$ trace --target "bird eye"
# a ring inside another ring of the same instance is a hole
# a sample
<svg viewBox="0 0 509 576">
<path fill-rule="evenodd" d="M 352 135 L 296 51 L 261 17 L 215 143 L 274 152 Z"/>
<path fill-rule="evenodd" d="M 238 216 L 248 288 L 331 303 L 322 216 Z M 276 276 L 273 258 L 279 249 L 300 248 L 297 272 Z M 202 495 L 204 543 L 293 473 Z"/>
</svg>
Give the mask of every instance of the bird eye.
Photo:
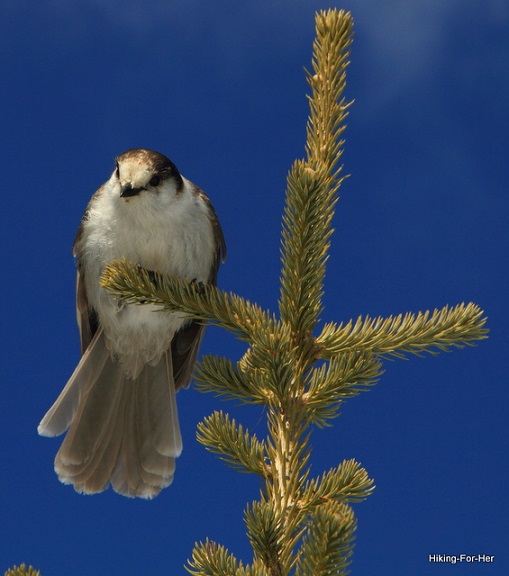
<svg viewBox="0 0 509 576">
<path fill-rule="evenodd" d="M 154 176 L 150 179 L 149 184 L 154 187 L 155 187 L 159 185 L 161 181 L 161 180 L 160 176 Z"/>
</svg>

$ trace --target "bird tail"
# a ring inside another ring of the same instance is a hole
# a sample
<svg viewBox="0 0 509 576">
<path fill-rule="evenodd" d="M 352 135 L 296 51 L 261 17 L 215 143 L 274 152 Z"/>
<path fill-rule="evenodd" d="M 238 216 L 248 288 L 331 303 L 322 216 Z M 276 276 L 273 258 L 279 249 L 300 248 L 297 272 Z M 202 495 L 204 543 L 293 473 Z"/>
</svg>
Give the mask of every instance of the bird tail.
<svg viewBox="0 0 509 576">
<path fill-rule="evenodd" d="M 131 497 L 152 498 L 173 481 L 175 460 L 183 450 L 178 418 L 171 354 L 168 350 L 156 366 L 146 365 L 136 379 L 129 379 L 107 350 L 104 334 L 100 328 L 65 387 L 38 427 L 39 434 L 46 436 L 57 436 L 68 430 L 65 438 L 55 458 L 55 470 L 63 483 L 72 484 L 79 493 L 93 494 L 105 490 L 110 483 L 116 492 Z"/>
</svg>

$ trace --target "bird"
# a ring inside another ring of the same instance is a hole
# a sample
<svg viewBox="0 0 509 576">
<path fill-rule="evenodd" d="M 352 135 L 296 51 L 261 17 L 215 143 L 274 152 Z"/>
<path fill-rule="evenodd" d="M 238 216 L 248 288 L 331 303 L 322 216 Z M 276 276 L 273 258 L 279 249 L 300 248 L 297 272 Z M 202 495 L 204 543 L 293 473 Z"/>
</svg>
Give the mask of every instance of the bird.
<svg viewBox="0 0 509 576">
<path fill-rule="evenodd" d="M 60 481 L 72 485 L 77 492 L 85 494 L 99 493 L 111 486 L 115 492 L 128 497 L 152 499 L 173 482 L 176 458 L 182 453 L 182 441 L 177 410 L 176 391 L 188 387 L 204 332 L 204 325 L 183 313 L 163 311 L 154 304 L 138 305 L 121 301 L 100 286 L 100 278 L 105 266 L 113 260 L 123 259 L 134 262 L 145 269 L 173 275 L 202 284 L 216 285 L 219 266 L 226 259 L 226 243 L 216 211 L 205 193 L 181 174 L 173 162 L 163 154 L 149 149 L 137 148 L 128 150 L 116 157 L 113 174 L 93 195 L 82 218 L 73 246 L 77 267 L 76 306 L 81 345 L 81 359 L 61 393 L 38 425 L 38 434 L 46 436 L 66 435 L 55 457 L 54 467 Z"/>
</svg>

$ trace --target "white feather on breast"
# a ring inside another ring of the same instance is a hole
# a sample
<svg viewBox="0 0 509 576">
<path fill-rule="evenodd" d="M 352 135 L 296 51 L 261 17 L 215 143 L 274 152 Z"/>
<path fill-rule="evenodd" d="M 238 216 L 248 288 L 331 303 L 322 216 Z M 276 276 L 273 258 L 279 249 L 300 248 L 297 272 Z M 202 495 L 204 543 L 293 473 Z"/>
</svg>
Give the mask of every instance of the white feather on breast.
<svg viewBox="0 0 509 576">
<path fill-rule="evenodd" d="M 104 192 L 91 203 L 78 250 L 78 258 L 87 272 L 85 279 L 87 292 L 90 304 L 97 311 L 100 323 L 103 327 L 110 353 L 116 356 L 130 378 L 136 378 L 145 363 L 156 365 L 169 346 L 174 335 L 188 320 L 184 314 L 161 312 L 157 306 L 145 305 L 121 304 L 99 286 L 99 279 L 105 265 L 115 259 L 125 259 L 139 264 L 146 269 L 159 271 L 202 282 L 207 283 L 215 254 L 213 231 L 206 205 L 200 197 L 192 193 L 191 185 L 185 180 L 184 189 L 176 195 L 148 192 L 144 192 L 133 198 L 121 199 L 111 181 L 105 187 Z"/>
</svg>

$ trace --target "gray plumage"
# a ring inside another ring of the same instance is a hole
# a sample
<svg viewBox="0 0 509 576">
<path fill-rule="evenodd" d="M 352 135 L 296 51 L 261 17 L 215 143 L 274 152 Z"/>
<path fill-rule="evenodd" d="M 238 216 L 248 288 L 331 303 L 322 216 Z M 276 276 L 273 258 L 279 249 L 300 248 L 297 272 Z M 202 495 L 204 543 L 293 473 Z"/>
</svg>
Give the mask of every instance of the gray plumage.
<svg viewBox="0 0 509 576">
<path fill-rule="evenodd" d="M 224 238 L 216 213 L 204 193 L 181 175 L 173 163 L 163 155 L 146 149 L 134 149 L 119 155 L 112 177 L 94 194 L 83 217 L 74 246 L 78 266 L 76 299 L 82 351 L 82 358 L 62 392 L 40 423 L 38 430 L 41 435 L 56 436 L 68 431 L 55 459 L 55 469 L 61 482 L 73 485 L 77 491 L 89 494 L 104 491 L 110 483 L 115 491 L 126 496 L 152 498 L 173 481 L 175 458 L 181 454 L 182 446 L 175 394 L 179 388 L 188 386 L 205 327 L 182 314 L 161 312 L 153 305 L 122 305 L 98 285 L 104 265 L 114 259 L 126 258 L 150 270 L 156 270 L 205 283 L 215 283 L 220 262 L 226 255 Z"/>
</svg>

